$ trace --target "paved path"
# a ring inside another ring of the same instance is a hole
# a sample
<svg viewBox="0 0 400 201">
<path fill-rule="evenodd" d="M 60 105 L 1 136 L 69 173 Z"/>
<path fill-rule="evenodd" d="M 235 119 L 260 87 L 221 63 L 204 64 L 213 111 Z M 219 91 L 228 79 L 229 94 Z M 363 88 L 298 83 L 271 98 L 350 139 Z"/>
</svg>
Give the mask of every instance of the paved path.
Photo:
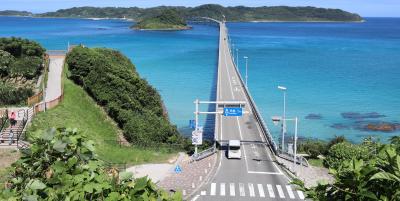
<svg viewBox="0 0 400 201">
<path fill-rule="evenodd" d="M 48 102 L 53 100 L 57 98 L 61 95 L 62 91 L 61 87 L 62 77 L 63 63 L 64 65 L 65 56 L 61 56 L 57 55 L 58 56 L 50 56 L 50 61 L 49 68 L 47 85 L 45 97 L 45 101 Z"/>
<path fill-rule="evenodd" d="M 245 93 L 245 89 L 236 70 L 230 53 L 227 34 L 227 29 L 223 21 L 220 25 L 219 60 L 218 65 L 218 74 L 217 101 L 243 101 L 246 103 L 245 110 L 250 113 L 245 114 L 241 117 L 227 117 L 216 115 L 216 129 L 217 141 L 223 144 L 228 140 L 241 140 L 242 160 L 234 160 L 226 158 L 226 147 L 219 151 L 219 163 L 212 180 L 202 187 L 193 198 L 193 200 L 217 201 L 224 200 L 300 200 L 304 199 L 303 193 L 295 189 L 295 187 L 289 184 L 290 180 L 276 163 L 269 148 L 268 142 L 263 135 L 260 126 L 256 120 L 247 97 Z M 222 110 L 224 106 L 219 106 L 217 110 Z"/>
</svg>

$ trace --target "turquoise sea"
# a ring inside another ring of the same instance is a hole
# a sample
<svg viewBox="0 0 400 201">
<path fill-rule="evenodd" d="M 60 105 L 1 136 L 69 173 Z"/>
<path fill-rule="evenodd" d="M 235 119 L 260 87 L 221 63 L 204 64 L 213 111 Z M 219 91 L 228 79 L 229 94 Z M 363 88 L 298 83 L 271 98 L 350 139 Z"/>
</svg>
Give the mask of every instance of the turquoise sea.
<svg viewBox="0 0 400 201">
<path fill-rule="evenodd" d="M 299 136 L 328 139 L 336 135 L 343 135 L 355 142 L 360 142 L 365 136 L 373 135 L 385 142 L 390 136 L 399 135 L 400 131 L 390 133 L 365 131 L 362 127 L 371 122 L 385 122 L 400 123 L 400 18 L 366 18 L 366 23 L 229 23 L 230 36 L 239 52 L 239 68 L 243 73 L 245 65 L 243 56 L 249 56 L 249 88 L 269 127 L 278 140 L 280 127 L 272 125 L 271 116 L 282 114 L 283 94 L 276 88 L 279 84 L 287 87 L 287 117 L 300 117 L 299 128 Z M 188 131 L 188 120 L 193 119 L 194 99 L 207 100 L 212 99 L 217 63 L 218 27 L 214 25 L 194 24 L 192 30 L 176 32 L 136 31 L 128 28 L 133 22 L 117 20 L 59 19 L 44 18 L 0 17 L 0 37 L 17 36 L 36 40 L 48 49 L 66 49 L 67 44 L 83 44 L 90 47 L 107 47 L 120 50 L 132 60 L 140 74 L 159 90 L 168 109 L 171 120 L 183 131 Z M 288 126 L 289 136 L 293 131 L 293 127 Z M 310 113 L 314 119 L 306 119 Z"/>
</svg>

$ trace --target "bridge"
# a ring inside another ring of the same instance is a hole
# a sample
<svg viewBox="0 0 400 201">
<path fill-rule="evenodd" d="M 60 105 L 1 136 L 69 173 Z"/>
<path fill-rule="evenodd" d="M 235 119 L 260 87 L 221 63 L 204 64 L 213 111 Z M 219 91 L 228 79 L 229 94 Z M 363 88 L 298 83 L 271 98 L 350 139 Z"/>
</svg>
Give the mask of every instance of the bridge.
<svg viewBox="0 0 400 201">
<path fill-rule="evenodd" d="M 275 161 L 276 146 L 266 126 L 257 110 L 256 106 L 243 81 L 239 72 L 234 63 L 229 46 L 228 32 L 225 22 L 209 19 L 218 22 L 220 27 L 219 46 L 218 75 L 217 92 L 216 96 L 217 102 L 232 101 L 244 102 L 246 113 L 239 117 L 228 117 L 220 115 L 216 115 L 215 124 L 215 137 L 217 142 L 221 145 L 221 149 L 218 153 L 218 161 L 215 170 L 209 180 L 197 191 L 192 200 L 216 201 L 225 200 L 303 200 L 305 195 L 300 191 L 296 190 L 294 186 L 290 185 L 290 179 Z M 242 160 L 228 159 L 226 155 L 226 142 L 229 140 L 241 140 Z M 217 112 L 223 110 L 223 107 L 217 105 Z"/>
</svg>

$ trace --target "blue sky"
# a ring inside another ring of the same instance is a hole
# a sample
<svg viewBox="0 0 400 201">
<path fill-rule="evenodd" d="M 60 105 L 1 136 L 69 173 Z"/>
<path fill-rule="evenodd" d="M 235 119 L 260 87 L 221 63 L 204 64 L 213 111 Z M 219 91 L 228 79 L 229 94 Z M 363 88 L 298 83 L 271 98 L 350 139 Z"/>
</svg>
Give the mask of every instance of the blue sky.
<svg viewBox="0 0 400 201">
<path fill-rule="evenodd" d="M 196 6 L 207 3 L 215 3 L 227 6 L 245 5 L 248 6 L 275 6 L 279 5 L 296 6 L 312 6 L 330 8 L 339 8 L 350 12 L 354 12 L 366 17 L 400 17 L 400 0 L 214 0 L 212 1 L 206 0 L 128 0 L 0 0 L 0 10 L 4 10 L 8 9 L 15 10 L 25 10 L 37 13 L 38 12 L 54 11 L 63 8 L 68 8 L 76 6 L 97 6 L 101 7 L 108 6 L 129 7 L 133 6 L 144 7 L 150 7 L 162 5 Z"/>
</svg>

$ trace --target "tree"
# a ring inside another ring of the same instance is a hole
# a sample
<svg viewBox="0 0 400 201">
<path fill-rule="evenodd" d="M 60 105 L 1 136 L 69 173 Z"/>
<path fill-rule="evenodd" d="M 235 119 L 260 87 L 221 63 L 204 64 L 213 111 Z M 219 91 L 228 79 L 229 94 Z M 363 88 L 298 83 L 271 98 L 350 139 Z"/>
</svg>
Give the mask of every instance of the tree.
<svg viewBox="0 0 400 201">
<path fill-rule="evenodd" d="M 338 168 L 334 167 L 330 169 L 330 173 L 334 176 L 335 180 L 333 184 L 321 183 L 314 187 L 309 188 L 305 187 L 303 182 L 297 179 L 292 182 L 300 187 L 298 188 L 304 192 L 309 199 L 321 201 L 330 200 L 356 201 L 354 200 L 365 201 L 381 200 L 390 201 L 396 201 L 400 200 L 400 155 L 396 150 L 394 145 L 382 145 L 378 154 L 377 157 L 370 160 L 356 159 L 355 158 L 343 161 Z"/>
<path fill-rule="evenodd" d="M 121 172 L 113 168 L 109 169 L 105 168 L 105 163 L 98 159 L 94 151 L 95 149 L 92 141 L 89 141 L 75 130 L 71 129 L 52 129 L 33 141 L 30 148 L 22 151 L 22 156 L 13 166 L 12 179 L 8 181 L 7 187 L 2 193 L 3 199 L 14 200 L 27 200 L 31 201 L 40 200 L 52 201 L 65 200 L 83 200 L 116 201 L 141 200 L 145 201 L 150 200 L 182 200 L 181 196 L 178 192 L 170 197 L 167 193 L 157 189 L 154 183 L 145 177 L 137 179 L 133 179 L 131 173 Z"/>
</svg>

